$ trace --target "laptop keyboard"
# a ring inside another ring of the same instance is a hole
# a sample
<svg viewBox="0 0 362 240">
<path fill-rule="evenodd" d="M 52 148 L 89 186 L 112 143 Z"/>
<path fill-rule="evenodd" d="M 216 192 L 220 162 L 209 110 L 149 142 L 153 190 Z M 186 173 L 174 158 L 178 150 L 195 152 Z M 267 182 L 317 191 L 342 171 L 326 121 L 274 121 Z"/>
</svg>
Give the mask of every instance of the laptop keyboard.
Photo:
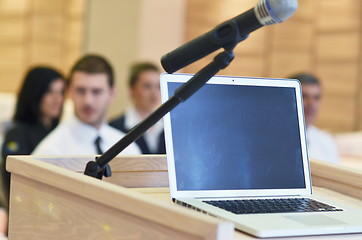
<svg viewBox="0 0 362 240">
<path fill-rule="evenodd" d="M 306 198 L 284 198 L 280 199 L 258 199 L 236 200 L 203 201 L 204 202 L 228 211 L 232 212 L 236 214 L 247 214 L 270 213 L 280 213 L 303 212 L 313 212 L 344 211 L 341 209 L 337 209 L 336 207 L 325 204 L 312 199 Z"/>
</svg>

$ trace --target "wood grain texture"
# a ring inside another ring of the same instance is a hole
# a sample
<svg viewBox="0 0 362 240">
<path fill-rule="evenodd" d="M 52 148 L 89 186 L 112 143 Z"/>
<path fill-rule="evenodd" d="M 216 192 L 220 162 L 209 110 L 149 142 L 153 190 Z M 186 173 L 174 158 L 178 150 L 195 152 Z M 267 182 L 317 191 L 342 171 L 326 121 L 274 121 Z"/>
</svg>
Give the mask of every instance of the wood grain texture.
<svg viewBox="0 0 362 240">
<path fill-rule="evenodd" d="M 355 108 L 357 107 L 355 99 L 353 97 L 343 98 L 337 96 L 333 96 L 325 95 L 322 100 L 321 106 L 321 110 L 319 117 L 317 121 L 317 125 L 323 125 L 326 130 L 332 131 L 336 129 L 346 132 L 352 131 L 355 121 L 356 115 Z"/>
<path fill-rule="evenodd" d="M 13 179 L 14 185 L 12 189 L 14 197 L 11 207 L 17 210 L 12 212 L 10 224 L 10 239 L 24 239 L 26 233 L 26 239 L 134 239 L 166 239 L 172 237 L 176 239 L 196 239 L 195 236 L 181 232 L 176 234 L 170 229 L 159 224 L 147 221 L 133 215 L 78 196 L 74 194 L 68 193 L 45 184 L 39 183 L 17 175 Z M 121 198 L 118 204 L 123 204 Z"/>
<path fill-rule="evenodd" d="M 34 159 L 30 156 L 18 157 L 8 157 L 7 170 L 12 173 L 9 232 L 10 239 L 69 239 L 217 239 L 232 238 L 233 228 L 232 224 L 220 222 L 213 218 L 193 211 L 161 202 L 136 192 L 74 172 Z"/>
<path fill-rule="evenodd" d="M 124 187 L 169 187 L 168 179 L 166 155 L 123 155 L 115 158 L 109 163 L 112 171 L 112 176 L 108 178 L 104 178 L 104 180 Z M 35 156 L 33 158 L 46 162 L 74 171 L 82 173 L 84 172 L 86 164 L 90 161 L 94 161 L 95 156 L 79 156 L 59 157 L 43 157 Z"/>
<path fill-rule="evenodd" d="M 354 155 L 355 154 L 342 153 L 341 156 L 341 165 L 358 170 L 362 171 L 362 156 Z"/>
<path fill-rule="evenodd" d="M 318 17 L 316 22 L 318 31 L 323 32 L 333 32 L 354 31 L 358 31 L 360 24 L 360 12 L 361 2 L 357 0 L 321 0 L 315 1 L 316 6 L 315 8 L 319 10 L 318 13 Z"/>
<path fill-rule="evenodd" d="M 315 160 L 311 160 L 310 164 L 312 172 L 312 177 L 313 185 L 322 187 L 330 189 L 358 199 L 362 200 L 362 169 L 356 169 L 335 164 L 331 164 L 324 162 Z"/>
<path fill-rule="evenodd" d="M 333 33 L 319 34 L 316 40 L 316 45 L 317 55 L 318 61 L 329 62 L 357 62 L 359 59 L 359 52 L 355 50 L 359 48 L 359 41 L 360 39 L 359 32 L 336 32 L 338 33 Z"/>
<path fill-rule="evenodd" d="M 17 91 L 23 78 L 23 75 L 29 67 L 36 65 L 49 65 L 58 69 L 64 73 L 68 72 L 70 67 L 79 56 L 82 49 L 85 0 L 54 0 L 50 1 L 46 0 L 9 0 L 0 2 L 0 45 L 3 50 L 0 59 L 0 91 L 15 92 Z"/>
<path fill-rule="evenodd" d="M 325 94 L 332 96 L 344 98 L 351 98 L 355 99 L 357 96 L 358 90 L 357 86 L 358 82 L 359 64 L 356 62 L 352 63 L 346 62 L 348 63 L 344 63 L 336 62 L 337 63 L 329 62 L 326 63 L 322 62 L 317 62 L 318 66 L 317 75 L 324 76 L 321 80 L 323 85 L 323 90 Z"/>
<path fill-rule="evenodd" d="M 109 178 L 105 178 L 104 181 L 110 182 L 117 185 L 129 188 L 142 187 L 167 187 L 169 186 L 168 175 L 167 171 L 148 171 L 126 172 L 118 172 L 112 171 L 113 176 Z"/>
<path fill-rule="evenodd" d="M 120 155 L 115 158 L 109 163 L 111 167 L 116 171 L 146 171 L 150 170 L 163 171 L 167 171 L 167 164 L 166 155 L 154 155 L 148 154 L 146 155 Z M 81 156 L 63 156 L 59 157 L 51 156 L 31 156 L 35 159 L 50 163 L 70 170 L 79 172 L 83 172 L 87 163 L 90 161 L 94 161 L 96 156 Z"/>
<path fill-rule="evenodd" d="M 171 204 L 168 188 L 145 188 L 135 189 L 137 192 L 123 188 L 69 171 L 47 163 L 23 156 L 24 157 L 10 157 L 8 161 L 8 168 L 12 173 L 10 217 L 10 239 L 143 239 L 216 239 L 215 226 L 222 227 L 215 219 Z M 311 166 L 312 170 L 313 188 L 318 195 L 360 207 L 362 198 L 362 185 L 360 181 L 362 174 L 362 169 L 356 170 L 327 163 L 311 160 Z M 360 234 L 347 235 L 310 237 L 304 239 L 360 239 Z M 256 239 L 237 231 L 234 237 L 222 235 L 219 239 Z M 153 156 L 153 158 L 160 160 L 165 156 Z M 85 156 L 81 158 L 88 160 L 94 158 Z M 127 160 L 128 156 L 124 156 L 122 160 Z M 322 186 L 328 190 L 315 187 Z"/>
</svg>

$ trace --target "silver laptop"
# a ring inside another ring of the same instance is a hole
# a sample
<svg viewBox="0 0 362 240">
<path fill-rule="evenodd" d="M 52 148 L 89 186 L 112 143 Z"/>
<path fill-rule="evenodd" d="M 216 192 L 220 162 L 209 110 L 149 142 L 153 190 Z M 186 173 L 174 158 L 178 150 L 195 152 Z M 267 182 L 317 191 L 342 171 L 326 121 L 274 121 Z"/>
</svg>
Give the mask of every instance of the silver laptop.
<svg viewBox="0 0 362 240">
<path fill-rule="evenodd" d="M 196 209 L 225 220 L 234 222 L 237 229 L 258 237 L 296 236 L 362 232 L 362 209 L 350 209 L 350 207 L 313 196 L 306 142 L 304 119 L 300 84 L 297 80 L 287 79 L 271 79 L 216 76 L 209 80 L 207 84 L 186 101 L 182 103 L 164 117 L 165 136 L 171 197 L 179 204 Z M 173 96 L 175 90 L 190 79 L 193 75 L 181 74 L 161 74 L 161 90 L 163 103 Z"/>
</svg>

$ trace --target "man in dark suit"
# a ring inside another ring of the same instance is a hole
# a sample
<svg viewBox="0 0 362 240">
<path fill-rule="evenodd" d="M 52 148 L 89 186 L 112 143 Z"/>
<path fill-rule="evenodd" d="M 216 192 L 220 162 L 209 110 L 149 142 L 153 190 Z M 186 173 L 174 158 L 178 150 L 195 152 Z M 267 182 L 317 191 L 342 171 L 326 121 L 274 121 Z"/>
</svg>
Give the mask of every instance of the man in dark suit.
<svg viewBox="0 0 362 240">
<path fill-rule="evenodd" d="M 119 117 L 111 121 L 110 125 L 126 133 L 139 123 L 149 116 L 161 104 L 160 89 L 160 72 L 157 66 L 148 62 L 142 62 L 132 65 L 129 77 L 129 82 L 130 94 L 133 104 L 127 108 L 127 110 Z M 160 121 L 152 127 L 140 138 L 136 142 L 139 146 L 143 154 L 165 154 L 165 149 L 164 134 L 162 121 Z"/>
</svg>

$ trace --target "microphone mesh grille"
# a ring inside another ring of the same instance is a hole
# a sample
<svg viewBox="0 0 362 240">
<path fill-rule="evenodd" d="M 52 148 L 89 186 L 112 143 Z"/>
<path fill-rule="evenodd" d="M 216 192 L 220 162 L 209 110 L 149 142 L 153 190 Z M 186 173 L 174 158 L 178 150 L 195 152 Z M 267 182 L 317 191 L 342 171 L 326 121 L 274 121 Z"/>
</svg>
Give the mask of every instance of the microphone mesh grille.
<svg viewBox="0 0 362 240">
<path fill-rule="evenodd" d="M 297 0 L 261 0 L 256 6 L 254 9 L 256 15 L 259 21 L 262 25 L 270 25 L 278 23 L 283 21 L 287 19 L 296 11 L 298 4 Z"/>
</svg>

